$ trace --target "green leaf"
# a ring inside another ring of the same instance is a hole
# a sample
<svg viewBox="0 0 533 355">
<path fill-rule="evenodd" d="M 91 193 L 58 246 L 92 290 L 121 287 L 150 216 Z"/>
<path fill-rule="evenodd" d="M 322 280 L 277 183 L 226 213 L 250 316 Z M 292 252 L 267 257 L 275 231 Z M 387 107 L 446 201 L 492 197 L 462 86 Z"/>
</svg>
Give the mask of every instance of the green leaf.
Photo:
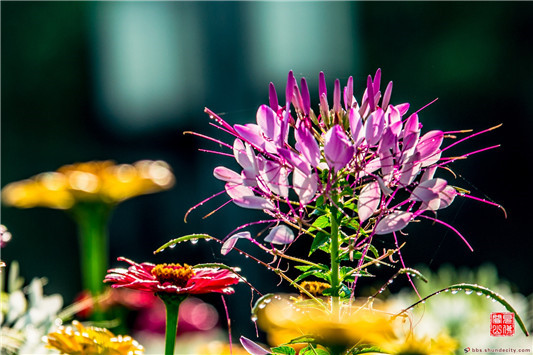
<svg viewBox="0 0 533 355">
<path fill-rule="evenodd" d="M 344 217 L 342 221 L 341 220 L 341 225 L 354 230 L 357 231 L 361 230 L 361 227 L 356 217 L 352 217 L 350 218 Z"/>
<path fill-rule="evenodd" d="M 361 345 L 351 349 L 347 354 L 350 355 L 364 354 L 371 353 L 382 353 L 383 351 L 382 349 L 376 346 L 365 345 Z"/>
<path fill-rule="evenodd" d="M 310 276 L 314 276 L 318 278 L 320 278 L 330 283 L 331 283 L 331 281 L 329 275 L 325 272 L 321 270 L 318 270 L 314 269 L 305 272 L 299 275 L 294 281 L 296 283 Z"/>
<path fill-rule="evenodd" d="M 329 271 L 329 267 L 323 264 L 317 264 L 315 265 L 301 265 L 295 266 L 295 268 L 301 271 L 308 271 L 312 269 L 317 270 Z M 317 267 L 318 265 L 318 269 Z"/>
<path fill-rule="evenodd" d="M 322 229 L 322 230 L 328 227 L 330 227 L 330 223 L 329 216 L 327 215 L 321 215 L 315 220 L 309 229 L 309 232 L 311 232 L 318 229 Z"/>
<path fill-rule="evenodd" d="M 321 349 L 314 348 L 313 345 L 309 344 L 307 347 L 300 350 L 299 355 L 329 355 L 330 353 L 328 351 Z"/>
<path fill-rule="evenodd" d="M 292 355 L 296 355 L 296 351 L 292 348 L 287 346 L 279 346 L 277 347 L 271 348 L 272 353 L 275 354 Z"/>
<path fill-rule="evenodd" d="M 355 281 L 355 272 L 349 275 L 348 274 L 352 272 L 353 272 L 354 268 L 346 266 L 342 266 L 340 269 L 340 278 L 341 282 L 344 281 L 351 282 Z"/>
<path fill-rule="evenodd" d="M 188 235 L 184 236 L 171 240 L 160 247 L 156 250 L 155 249 L 154 254 L 161 252 L 167 248 L 171 248 L 175 246 L 176 244 L 187 241 L 196 241 L 199 239 L 213 239 L 217 239 L 207 234 L 190 234 L 192 235 Z"/>
<path fill-rule="evenodd" d="M 310 248 L 309 256 L 310 256 L 319 248 L 325 245 L 329 240 L 329 235 L 325 233 L 319 231 L 316 235 Z"/>
<path fill-rule="evenodd" d="M 374 245 L 370 244 L 369 247 L 369 251 L 373 254 L 375 258 L 378 258 L 380 256 L 378 251 L 376 247 Z"/>
<path fill-rule="evenodd" d="M 293 339 L 286 343 L 285 344 L 289 345 L 293 344 L 310 343 L 316 343 L 316 339 L 311 335 L 304 335 Z"/>
</svg>

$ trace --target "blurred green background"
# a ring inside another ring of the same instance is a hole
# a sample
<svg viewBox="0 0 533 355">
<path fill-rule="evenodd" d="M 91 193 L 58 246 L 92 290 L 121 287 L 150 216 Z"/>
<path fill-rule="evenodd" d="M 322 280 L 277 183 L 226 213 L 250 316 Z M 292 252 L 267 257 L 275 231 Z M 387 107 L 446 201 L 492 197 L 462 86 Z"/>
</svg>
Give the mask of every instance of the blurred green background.
<svg viewBox="0 0 533 355">
<path fill-rule="evenodd" d="M 532 263 L 531 200 L 533 105 L 533 3 L 509 2 L 70 2 L 1 2 L 2 59 L 1 186 L 74 162 L 108 159 L 127 164 L 143 159 L 163 159 L 172 165 L 178 184 L 168 192 L 138 197 L 120 204 L 112 217 L 110 228 L 112 266 L 119 255 L 140 261 L 197 263 L 202 261 L 218 261 L 243 267 L 244 275 L 263 292 L 273 291 L 278 278 L 238 255 L 220 256 L 217 244 L 183 245 L 154 257 L 151 252 L 169 239 L 190 233 L 207 233 L 222 238 L 237 226 L 261 215 L 229 205 L 204 221 L 203 216 L 226 200 L 218 197 L 182 222 L 187 209 L 224 188 L 211 174 L 214 166 L 234 164 L 227 158 L 198 152 L 198 148 L 214 149 L 215 144 L 181 133 L 193 130 L 232 142 L 209 125 L 203 107 L 207 106 L 231 123 L 254 122 L 257 106 L 268 101 L 268 82 L 274 81 L 282 98 L 287 72 L 292 69 L 297 77 L 305 76 L 311 85 L 312 101 L 317 102 L 318 71 L 324 70 L 328 83 L 354 75 L 356 99 L 360 100 L 367 75 L 382 67 L 384 82 L 394 81 L 392 103 L 410 102 L 414 111 L 438 97 L 438 101 L 420 113 L 425 130 L 484 129 L 502 123 L 504 127 L 460 145 L 456 154 L 502 143 L 502 147 L 452 164 L 458 178 L 447 175 L 452 184 L 471 190 L 473 195 L 501 203 L 509 213 L 506 220 L 500 210 L 478 202 L 458 199 L 448 210 L 439 211 L 439 217 L 457 227 L 475 248 L 472 254 L 453 232 L 424 222 L 410 228 L 404 255 L 408 265 L 427 264 L 434 270 L 445 261 L 470 268 L 487 261 L 495 264 L 500 274 L 525 295 L 533 293 Z M 68 305 L 81 289 L 75 224 L 63 213 L 43 208 L 24 210 L 2 207 L 1 219 L 14 236 L 1 255 L 4 261 L 19 260 L 24 277 L 46 276 L 49 280 L 46 293 L 60 292 Z M 230 310 L 235 318 L 249 320 L 249 292 L 243 284 L 236 296 L 228 297 Z M 235 323 L 234 333 L 254 334 L 253 323 Z M 383 249 L 392 246 L 392 238 L 383 237 Z"/>
</svg>

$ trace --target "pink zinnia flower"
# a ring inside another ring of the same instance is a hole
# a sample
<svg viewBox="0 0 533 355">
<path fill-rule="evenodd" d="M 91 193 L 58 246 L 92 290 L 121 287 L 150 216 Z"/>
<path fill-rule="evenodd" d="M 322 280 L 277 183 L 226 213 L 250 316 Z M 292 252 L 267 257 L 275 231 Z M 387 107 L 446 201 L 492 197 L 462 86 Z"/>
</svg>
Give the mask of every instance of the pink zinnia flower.
<svg viewBox="0 0 533 355">
<path fill-rule="evenodd" d="M 226 269 L 210 268 L 194 268 L 186 264 L 158 264 L 144 263 L 138 264 L 133 261 L 123 257 L 119 257 L 118 260 L 127 262 L 131 265 L 128 269 L 120 268 L 110 269 L 103 282 L 111 283 L 113 288 L 127 287 L 127 288 L 158 293 L 185 294 L 201 294 L 214 292 L 226 294 L 230 294 L 234 293 L 234 289 L 229 286 L 239 283 L 239 277 L 231 271 Z"/>
</svg>

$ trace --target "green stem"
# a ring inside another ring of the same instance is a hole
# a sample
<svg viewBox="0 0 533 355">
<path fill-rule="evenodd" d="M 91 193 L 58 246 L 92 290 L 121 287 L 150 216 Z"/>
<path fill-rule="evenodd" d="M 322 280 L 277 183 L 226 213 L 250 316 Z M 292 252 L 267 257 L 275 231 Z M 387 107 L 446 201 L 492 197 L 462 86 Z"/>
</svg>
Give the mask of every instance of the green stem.
<svg viewBox="0 0 533 355">
<path fill-rule="evenodd" d="M 78 226 L 80 242 L 80 252 L 82 279 L 82 285 L 84 290 L 88 290 L 93 297 L 102 293 L 104 289 L 104 285 L 103 280 L 106 274 L 108 267 L 108 246 L 107 225 L 109 218 L 111 209 L 108 204 L 96 203 L 85 203 L 76 205 L 73 210 L 73 214 Z"/>
<path fill-rule="evenodd" d="M 338 258 L 339 256 L 339 223 L 337 219 L 337 211 L 335 207 L 331 205 L 330 212 L 330 221 L 331 231 L 330 235 L 331 241 L 330 250 L 331 264 L 330 274 L 332 294 L 332 300 L 333 312 L 334 314 L 339 313 L 339 297 L 340 279 L 339 275 L 340 271 L 340 266 Z"/>
<path fill-rule="evenodd" d="M 180 305 L 186 298 L 188 294 L 174 294 L 158 293 L 157 295 L 162 299 L 165 305 L 166 311 L 166 320 L 165 343 L 165 355 L 173 355 L 174 353 L 176 336 L 177 332 L 179 313 L 179 309 Z"/>
</svg>

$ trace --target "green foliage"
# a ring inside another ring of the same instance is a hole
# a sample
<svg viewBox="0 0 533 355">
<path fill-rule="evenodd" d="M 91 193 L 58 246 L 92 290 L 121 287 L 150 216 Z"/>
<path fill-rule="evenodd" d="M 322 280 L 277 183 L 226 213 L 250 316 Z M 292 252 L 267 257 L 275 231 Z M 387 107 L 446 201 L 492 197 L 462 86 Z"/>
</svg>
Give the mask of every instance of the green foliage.
<svg viewBox="0 0 533 355">
<path fill-rule="evenodd" d="M 296 355 L 296 351 L 292 348 L 287 346 L 279 346 L 277 347 L 271 348 L 271 350 L 273 354 L 292 355 Z"/>
<path fill-rule="evenodd" d="M 322 232 L 318 232 L 316 235 L 310 248 L 309 256 L 310 256 L 319 248 L 324 251 L 329 252 L 329 237 L 331 237 L 327 234 Z M 326 248 L 326 250 L 323 249 Z"/>
</svg>

